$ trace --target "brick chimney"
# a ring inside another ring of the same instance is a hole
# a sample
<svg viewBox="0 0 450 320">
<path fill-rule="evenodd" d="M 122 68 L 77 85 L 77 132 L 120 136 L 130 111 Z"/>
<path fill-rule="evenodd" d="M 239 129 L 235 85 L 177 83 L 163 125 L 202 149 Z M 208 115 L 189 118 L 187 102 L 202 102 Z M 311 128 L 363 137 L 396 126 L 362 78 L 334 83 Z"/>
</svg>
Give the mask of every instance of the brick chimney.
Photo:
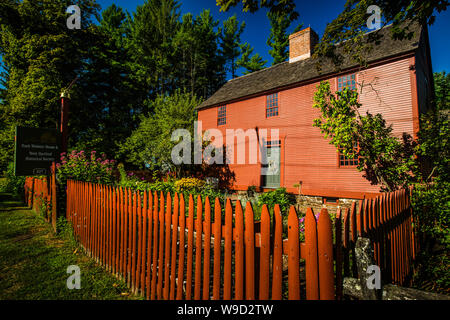
<svg viewBox="0 0 450 320">
<path fill-rule="evenodd" d="M 309 58 L 310 58 L 313 52 L 313 47 L 319 42 L 319 38 L 316 32 L 309 27 L 288 36 L 289 38 L 289 62 L 291 63 Z"/>
</svg>

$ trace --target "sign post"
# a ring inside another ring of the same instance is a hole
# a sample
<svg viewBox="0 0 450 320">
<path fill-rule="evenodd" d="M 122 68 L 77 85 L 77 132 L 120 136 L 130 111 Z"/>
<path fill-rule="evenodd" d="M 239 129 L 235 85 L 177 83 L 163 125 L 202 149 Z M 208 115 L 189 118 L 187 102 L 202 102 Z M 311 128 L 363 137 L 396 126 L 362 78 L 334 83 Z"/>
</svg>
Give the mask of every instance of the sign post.
<svg viewBox="0 0 450 320">
<path fill-rule="evenodd" d="M 60 131 L 62 140 L 61 147 L 61 152 L 67 152 L 68 140 L 68 126 L 70 95 L 65 91 L 64 90 L 61 94 L 61 112 Z"/>
</svg>

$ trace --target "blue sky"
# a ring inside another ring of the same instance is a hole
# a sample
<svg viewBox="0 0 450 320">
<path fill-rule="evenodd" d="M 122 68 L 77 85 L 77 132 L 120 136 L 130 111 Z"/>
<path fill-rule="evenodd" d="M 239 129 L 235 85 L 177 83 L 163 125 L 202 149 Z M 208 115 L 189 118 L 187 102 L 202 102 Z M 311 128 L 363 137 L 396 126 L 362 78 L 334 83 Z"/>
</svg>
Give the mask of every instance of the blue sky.
<svg viewBox="0 0 450 320">
<path fill-rule="evenodd" d="M 195 16 L 204 9 L 210 9 L 213 16 L 220 21 L 226 20 L 231 15 L 236 14 L 239 21 L 246 21 L 246 27 L 241 40 L 249 43 L 255 48 L 254 53 L 259 53 L 264 59 L 268 61 L 267 66 L 271 65 L 272 59 L 268 52 L 270 48 L 267 46 L 266 41 L 270 32 L 270 25 L 266 15 L 267 10 L 261 10 L 255 13 L 242 13 L 242 6 L 232 7 L 228 13 L 220 12 L 215 0 L 180 0 L 182 13 L 192 12 Z M 292 31 L 299 23 L 303 23 L 304 27 L 311 26 L 321 37 L 325 29 L 326 24 L 332 21 L 344 8 L 345 0 L 316 0 L 314 1 L 296 1 L 297 5 L 297 10 L 300 15 L 299 19 L 292 24 L 289 31 Z M 437 72 L 444 71 L 450 72 L 450 9 L 437 15 L 436 23 L 429 27 L 429 32 L 433 70 Z M 98 0 L 103 10 L 113 3 L 133 13 L 137 6 L 143 4 L 145 0 Z"/>
</svg>

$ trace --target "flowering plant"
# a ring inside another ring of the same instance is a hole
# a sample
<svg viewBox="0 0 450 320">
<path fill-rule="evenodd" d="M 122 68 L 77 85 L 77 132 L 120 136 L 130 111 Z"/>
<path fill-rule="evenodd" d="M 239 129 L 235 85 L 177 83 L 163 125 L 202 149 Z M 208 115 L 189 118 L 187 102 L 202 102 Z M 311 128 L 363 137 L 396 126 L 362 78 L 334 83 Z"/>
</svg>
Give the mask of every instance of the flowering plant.
<svg viewBox="0 0 450 320">
<path fill-rule="evenodd" d="M 99 157 L 94 149 L 88 156 L 83 150 L 78 152 L 74 149 L 70 154 L 62 153 L 60 158 L 61 162 L 56 165 L 57 171 L 57 177 L 60 183 L 65 184 L 68 179 L 71 179 L 88 182 L 106 184 L 113 184 L 115 179 L 114 180 L 113 172 L 116 166 L 116 161 L 107 159 L 105 154 L 101 153 Z"/>
<path fill-rule="evenodd" d="M 305 216 L 299 219 L 299 229 L 300 233 L 304 233 L 305 231 L 305 220 L 306 216 Z M 318 212 L 318 213 L 314 215 L 316 220 L 317 221 L 318 221 L 320 214 L 320 212 Z"/>
<path fill-rule="evenodd" d="M 175 182 L 175 188 L 177 192 L 188 192 L 197 193 L 201 192 L 201 191 L 205 185 L 205 181 L 192 177 L 188 178 L 184 178 L 180 179 Z"/>
</svg>

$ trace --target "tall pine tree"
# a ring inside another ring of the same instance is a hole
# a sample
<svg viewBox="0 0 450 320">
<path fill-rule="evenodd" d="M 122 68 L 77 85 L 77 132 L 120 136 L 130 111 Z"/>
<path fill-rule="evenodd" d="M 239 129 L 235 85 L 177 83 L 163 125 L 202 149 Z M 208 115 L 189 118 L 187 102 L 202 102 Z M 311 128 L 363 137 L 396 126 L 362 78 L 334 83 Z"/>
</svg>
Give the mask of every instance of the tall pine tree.
<svg viewBox="0 0 450 320">
<path fill-rule="evenodd" d="M 223 58 L 226 63 L 228 70 L 231 74 L 232 78 L 236 78 L 236 74 L 237 66 L 236 61 L 241 54 L 240 43 L 241 45 L 241 35 L 244 30 L 245 26 L 245 21 L 240 24 L 235 15 L 234 15 L 229 18 L 223 22 L 223 27 L 222 32 L 220 37 L 221 41 L 221 53 Z"/>
<path fill-rule="evenodd" d="M 286 13 L 278 13 L 270 11 L 267 14 L 269 19 L 271 27 L 271 31 L 269 37 L 266 44 L 272 48 L 269 53 L 273 58 L 273 65 L 286 61 L 289 57 L 289 53 L 288 49 L 289 43 L 289 35 L 286 30 L 290 27 L 292 21 L 290 15 Z M 302 27 L 302 23 L 295 28 L 294 32 L 299 31 Z"/>
<path fill-rule="evenodd" d="M 246 70 L 242 73 L 247 74 L 263 69 L 265 65 L 267 62 L 267 60 L 263 60 L 261 56 L 257 53 L 253 55 L 250 58 L 250 56 L 253 52 L 254 48 L 249 45 L 251 44 L 245 43 L 240 45 L 240 46 L 242 53 L 241 57 L 236 61 L 237 65 L 246 69 Z"/>
</svg>

